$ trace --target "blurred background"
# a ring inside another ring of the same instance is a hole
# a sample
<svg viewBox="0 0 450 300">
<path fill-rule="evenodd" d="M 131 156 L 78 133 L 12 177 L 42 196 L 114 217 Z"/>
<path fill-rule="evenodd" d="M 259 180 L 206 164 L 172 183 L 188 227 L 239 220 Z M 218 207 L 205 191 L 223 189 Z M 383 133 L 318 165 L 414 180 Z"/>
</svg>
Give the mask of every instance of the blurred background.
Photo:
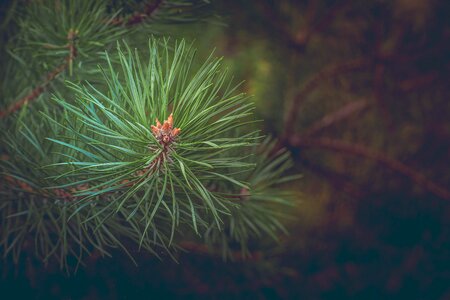
<svg viewBox="0 0 450 300">
<path fill-rule="evenodd" d="M 286 222 L 290 232 L 279 244 L 269 241 L 255 241 L 253 258 L 247 260 L 223 261 L 221 257 L 196 246 L 187 247 L 189 252 L 180 254 L 177 263 L 168 258 L 162 261 L 144 254 L 136 255 L 138 267 L 119 251 L 113 258 L 99 259 L 92 258 L 74 275 L 68 276 L 55 266 L 39 269 L 39 263 L 30 258 L 22 261 L 15 274 L 3 274 L 2 289 L 6 291 L 22 287 L 17 297 L 73 299 L 225 298 L 274 299 L 450 299 L 450 83 L 450 2 L 434 0 L 369 0 L 365 1 L 297 0 L 230 0 L 215 2 L 214 7 L 220 21 L 188 25 L 172 26 L 170 35 L 193 41 L 201 61 L 214 47 L 238 82 L 244 80 L 241 89 L 253 96 L 264 133 L 277 137 L 280 146 L 290 150 L 296 163 L 294 172 L 304 174 L 302 179 L 284 188 L 296 190 L 297 205 Z"/>
</svg>

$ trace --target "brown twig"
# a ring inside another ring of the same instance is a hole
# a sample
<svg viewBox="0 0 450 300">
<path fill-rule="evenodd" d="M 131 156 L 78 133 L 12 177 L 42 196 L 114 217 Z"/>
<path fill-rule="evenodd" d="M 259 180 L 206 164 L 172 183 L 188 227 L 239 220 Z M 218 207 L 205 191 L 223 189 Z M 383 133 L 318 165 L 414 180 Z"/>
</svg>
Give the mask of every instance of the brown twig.
<svg viewBox="0 0 450 300">
<path fill-rule="evenodd" d="M 351 179 L 347 174 L 341 173 L 319 165 L 312 162 L 305 158 L 301 158 L 302 166 L 306 167 L 310 171 L 320 177 L 327 179 L 326 182 L 338 193 L 343 193 L 351 196 L 357 199 L 359 199 L 367 195 L 367 190 L 364 189 L 356 184 L 353 183 Z"/>
<path fill-rule="evenodd" d="M 426 74 L 421 75 L 412 77 L 399 82 L 398 87 L 402 92 L 410 92 L 415 90 L 420 89 L 436 81 L 439 77 L 439 73 L 437 71 L 433 71 Z"/>
<path fill-rule="evenodd" d="M 64 71 L 67 67 L 67 62 L 60 65 L 47 75 L 45 81 L 40 85 L 32 90 L 30 93 L 19 100 L 17 102 L 13 103 L 4 110 L 0 112 L 0 118 L 3 118 L 17 111 L 24 105 L 38 98 L 42 94 L 49 83 L 59 74 Z"/>
<path fill-rule="evenodd" d="M 441 45 L 426 51 L 412 51 L 406 54 L 402 53 L 384 52 L 380 50 L 375 51 L 374 55 L 363 58 L 358 58 L 332 65 L 328 65 L 308 79 L 301 89 L 295 96 L 291 104 L 288 108 L 284 123 L 284 132 L 280 142 L 282 142 L 290 136 L 294 134 L 295 122 L 297 120 L 299 107 L 306 97 L 318 87 L 323 80 L 335 77 L 347 72 L 363 70 L 368 68 L 374 65 L 378 66 L 378 71 L 375 72 L 375 77 L 379 77 L 374 80 L 375 89 L 380 91 L 381 87 L 379 86 L 383 76 L 386 66 L 394 64 L 404 64 L 413 62 L 421 59 L 439 55 L 448 50 L 448 46 Z M 436 75 L 432 75 L 422 80 L 426 84 L 436 79 Z M 382 111 L 387 111 L 384 103 L 382 103 Z M 409 81 L 406 85 L 406 89 L 410 89 Z"/>
<path fill-rule="evenodd" d="M 306 15 L 307 23 L 303 29 L 301 29 L 296 33 L 286 24 L 281 16 L 274 11 L 273 7 L 269 6 L 268 3 L 262 2 L 256 2 L 256 7 L 262 14 L 266 21 L 270 23 L 277 33 L 278 36 L 291 48 L 302 53 L 306 48 L 307 44 L 313 35 L 326 29 L 333 21 L 340 10 L 347 4 L 348 0 L 344 0 L 331 7 L 323 17 L 316 21 L 313 20 L 317 9 L 317 4 L 315 1 L 311 1 L 306 11 Z"/>
<path fill-rule="evenodd" d="M 294 98 L 291 104 L 285 119 L 284 126 L 284 133 L 282 140 L 288 139 L 294 132 L 294 125 L 297 118 L 300 104 L 304 101 L 307 96 L 316 89 L 317 86 L 325 80 L 333 77 L 338 76 L 346 72 L 354 71 L 363 69 L 369 67 L 372 63 L 372 59 L 364 58 L 359 58 L 326 67 L 317 73 L 312 76 L 309 80 L 307 80 L 303 87 L 297 94 Z"/>
<path fill-rule="evenodd" d="M 78 35 L 77 31 L 73 29 L 70 29 L 67 36 L 68 43 L 66 46 L 69 51 L 69 55 L 65 58 L 65 62 L 58 66 L 46 76 L 44 82 L 35 88 L 27 95 L 9 106 L 4 110 L 0 112 L 0 118 L 3 118 L 19 110 L 21 107 L 30 102 L 37 99 L 45 90 L 52 80 L 54 80 L 57 76 L 68 68 L 71 75 L 72 71 L 73 62 L 77 55 L 77 50 L 75 46 L 75 41 Z M 159 7 L 163 4 L 163 0 L 157 0 L 147 4 L 143 13 L 134 13 L 131 17 L 126 20 L 120 18 L 114 19 L 109 22 L 112 25 L 122 25 L 131 26 L 142 22 L 146 19 L 150 18 Z"/>
<path fill-rule="evenodd" d="M 46 190 L 44 189 L 35 188 L 26 182 L 8 175 L 2 176 L 3 184 L 0 184 L 0 191 L 20 191 L 24 192 L 28 194 L 38 195 L 42 197 L 42 199 L 46 199 L 50 197 L 55 197 L 66 202 L 72 201 L 77 197 L 67 190 L 63 189 Z"/>
<path fill-rule="evenodd" d="M 173 114 L 171 113 L 167 119 L 161 124 L 157 118 L 156 121 L 156 125 L 151 125 L 151 129 L 154 136 L 162 148 L 162 149 L 155 159 L 142 169 L 135 172 L 134 177 L 135 178 L 125 179 L 120 182 L 120 187 L 131 187 L 140 182 L 146 177 L 151 175 L 164 166 L 166 162 L 171 160 L 170 155 L 173 150 L 177 137 L 180 133 L 182 129 L 173 127 L 174 123 Z M 87 183 L 68 189 L 53 189 L 49 191 L 43 190 L 41 194 L 45 196 L 55 196 L 60 199 L 66 201 L 73 201 L 79 198 L 77 193 L 89 190 L 98 191 L 98 189 L 91 189 Z M 37 193 L 41 192 L 35 189 L 24 182 L 8 176 L 6 178 L 10 185 L 10 187 L 17 187 L 22 190 L 31 193 Z M 243 187 L 239 195 L 228 195 L 227 198 L 232 199 L 247 200 L 250 195 L 249 191 Z M 149 145 L 149 151 L 157 152 L 159 150 Z M 10 158 L 6 156 L 2 160 L 7 160 Z"/>
<path fill-rule="evenodd" d="M 419 172 L 381 152 L 377 152 L 363 145 L 357 144 L 352 144 L 341 140 L 326 138 L 303 138 L 296 136 L 289 138 L 289 145 L 296 147 L 316 147 L 342 153 L 374 160 L 379 163 L 393 170 L 410 178 L 415 183 L 438 197 L 446 200 L 450 200 L 450 191 L 434 182 Z"/>
<path fill-rule="evenodd" d="M 302 132 L 302 136 L 311 136 L 316 134 L 322 130 L 331 126 L 351 116 L 363 111 L 369 107 L 370 103 L 366 100 L 362 99 L 364 100 L 359 100 L 351 102 L 345 105 L 337 110 L 330 113 L 326 115 L 322 118 L 314 123 Z"/>
<path fill-rule="evenodd" d="M 122 17 L 115 18 L 108 22 L 109 24 L 119 26 L 123 25 L 127 26 L 131 26 L 142 23 L 143 22 L 153 16 L 155 12 L 159 7 L 163 4 L 164 0 L 157 0 L 146 4 L 144 11 L 145 12 L 136 12 L 126 19 Z"/>
<path fill-rule="evenodd" d="M 68 48 L 69 52 L 68 56 L 65 58 L 65 62 L 56 67 L 54 70 L 47 74 L 43 83 L 32 90 L 30 93 L 19 100 L 17 102 L 13 103 L 4 110 L 0 112 L 0 118 L 3 118 L 17 111 L 24 105 L 30 102 L 35 100 L 44 92 L 46 88 L 50 83 L 53 80 L 61 73 L 69 67 L 71 71 L 73 62 L 77 54 L 77 50 L 75 46 L 75 41 L 77 37 L 78 32 L 76 30 L 70 29 L 67 36 L 68 42 L 66 46 Z"/>
<path fill-rule="evenodd" d="M 344 0 L 339 2 L 334 5 L 328 10 L 324 16 L 317 21 L 313 23 L 312 18 L 308 18 L 310 23 L 310 24 L 306 26 L 303 30 L 301 30 L 296 34 L 294 38 L 295 42 L 299 47 L 301 46 L 306 47 L 306 46 L 313 35 L 322 31 L 329 27 L 336 17 L 339 11 L 344 8 L 347 4 L 349 0 Z M 314 1 L 310 2 L 313 3 Z"/>
<path fill-rule="evenodd" d="M 284 21 L 274 10 L 273 8 L 263 1 L 256 1 L 255 4 L 255 8 L 262 13 L 263 17 L 267 22 L 271 24 L 272 29 L 276 31 L 278 37 L 282 40 L 291 48 L 295 49 L 299 51 L 303 51 L 305 47 L 304 45 L 298 45 L 291 33 L 290 29 Z"/>
</svg>

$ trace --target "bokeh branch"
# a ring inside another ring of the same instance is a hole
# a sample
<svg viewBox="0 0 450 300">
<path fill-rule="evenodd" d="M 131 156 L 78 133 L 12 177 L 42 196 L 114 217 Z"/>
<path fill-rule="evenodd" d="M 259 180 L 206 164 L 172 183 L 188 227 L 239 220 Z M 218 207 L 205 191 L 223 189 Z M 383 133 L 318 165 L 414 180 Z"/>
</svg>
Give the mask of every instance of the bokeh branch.
<svg viewBox="0 0 450 300">
<path fill-rule="evenodd" d="M 279 15 L 274 9 L 275 8 L 264 1 L 256 2 L 256 7 L 261 13 L 265 20 L 270 23 L 282 40 L 291 48 L 300 52 L 304 52 L 310 40 L 313 35 L 325 30 L 333 22 L 339 11 L 341 11 L 349 1 L 345 0 L 334 4 L 322 17 L 317 20 L 313 20 L 316 14 L 317 6 L 316 1 L 310 1 L 307 10 L 307 23 L 303 28 L 296 30 L 291 29 L 289 24 L 286 23 L 285 18 Z"/>
<path fill-rule="evenodd" d="M 370 106 L 370 102 L 364 99 L 360 100 L 353 101 L 345 105 L 337 110 L 330 113 L 326 115 L 322 118 L 311 125 L 306 130 L 302 132 L 302 136 L 312 136 L 329 127 L 341 121 L 359 113 L 365 110 Z"/>
<path fill-rule="evenodd" d="M 382 165 L 411 179 L 416 184 L 438 197 L 446 200 L 450 200 L 450 191 L 429 179 L 421 173 L 381 152 L 378 152 L 363 145 L 349 143 L 341 140 L 328 138 L 304 138 L 297 136 L 289 138 L 289 143 L 291 146 L 300 148 L 305 147 L 319 148 L 331 151 L 338 152 L 349 155 L 362 157 L 373 160 Z"/>
<path fill-rule="evenodd" d="M 355 71 L 364 69 L 372 65 L 372 59 L 362 58 L 358 58 L 352 60 L 327 66 L 307 80 L 301 89 L 294 98 L 288 108 L 284 123 L 284 131 L 282 140 L 286 139 L 294 133 L 295 124 L 298 116 L 300 106 L 308 95 L 316 89 L 323 81 L 340 75 L 347 72 Z"/>
</svg>

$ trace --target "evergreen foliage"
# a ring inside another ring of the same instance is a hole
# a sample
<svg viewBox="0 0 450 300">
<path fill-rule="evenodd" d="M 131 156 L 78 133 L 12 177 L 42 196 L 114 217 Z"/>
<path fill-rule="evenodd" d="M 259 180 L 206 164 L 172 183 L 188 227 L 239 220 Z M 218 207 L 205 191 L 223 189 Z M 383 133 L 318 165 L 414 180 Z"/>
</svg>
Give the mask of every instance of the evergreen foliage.
<svg viewBox="0 0 450 300">
<path fill-rule="evenodd" d="M 247 256 L 249 240 L 269 236 L 275 239 L 284 231 L 282 206 L 291 205 L 289 194 L 280 191 L 275 187 L 297 176 L 283 177 L 292 164 L 286 150 L 277 150 L 274 142 L 260 137 L 252 113 L 253 105 L 246 95 L 240 93 L 221 65 L 221 60 L 212 55 L 201 65 L 197 66 L 194 48 L 185 42 L 149 37 L 158 24 L 189 22 L 204 18 L 205 1 L 155 1 L 142 5 L 127 2 L 83 1 L 32 1 L 12 12 L 16 26 L 3 34 L 8 40 L 5 72 L 2 76 L 1 159 L 0 248 L 4 256 L 18 259 L 24 250 L 34 253 L 45 261 L 56 258 L 62 266 L 67 266 L 73 256 L 79 263 L 94 250 L 108 256 L 108 249 L 120 247 L 127 253 L 136 248 L 144 248 L 159 257 L 162 249 L 171 255 L 179 247 L 178 243 L 187 239 L 201 239 L 212 247 L 220 246 L 224 257 L 229 257 L 236 243 Z M 138 30 L 136 24 L 140 26 L 138 34 L 146 33 L 145 42 L 137 43 L 131 39 Z M 132 12 L 137 8 L 142 9 L 143 13 Z M 117 11 L 116 7 L 125 7 L 124 11 Z"/>
</svg>

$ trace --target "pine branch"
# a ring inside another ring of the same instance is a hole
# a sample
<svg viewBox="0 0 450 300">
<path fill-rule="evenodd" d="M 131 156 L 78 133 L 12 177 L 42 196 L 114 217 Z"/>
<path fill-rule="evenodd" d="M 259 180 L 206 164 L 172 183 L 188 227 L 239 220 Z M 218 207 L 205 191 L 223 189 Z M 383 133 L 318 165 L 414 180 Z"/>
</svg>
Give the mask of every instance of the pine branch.
<svg viewBox="0 0 450 300">
<path fill-rule="evenodd" d="M 264 1 L 259 1 L 261 2 L 256 2 L 256 6 L 262 13 L 267 23 L 270 23 L 277 33 L 280 38 L 285 41 L 288 46 L 300 51 L 304 51 L 304 45 L 298 45 L 297 43 L 291 34 L 290 29 L 281 17 L 275 12 L 274 8 L 270 6 Z"/>
<path fill-rule="evenodd" d="M 61 64 L 54 69 L 46 75 L 44 82 L 37 87 L 32 90 L 29 94 L 9 106 L 4 110 L 0 112 L 0 118 L 4 118 L 13 113 L 21 109 L 24 105 L 29 103 L 35 100 L 44 92 L 46 88 L 57 76 L 63 72 L 68 68 L 72 73 L 72 68 L 73 62 L 77 55 L 77 49 L 75 45 L 75 41 L 77 37 L 77 31 L 73 29 L 70 29 L 67 35 L 68 44 L 65 47 L 68 49 L 69 53 L 65 59 L 65 62 Z"/>
<path fill-rule="evenodd" d="M 398 83 L 398 89 L 403 92 L 412 92 L 419 89 L 426 87 L 435 82 L 439 79 L 440 75 L 437 71 L 431 71 L 431 72 L 415 76 L 402 80 Z"/>
<path fill-rule="evenodd" d="M 13 113 L 19 110 L 25 105 L 35 100 L 44 92 L 46 88 L 51 82 L 54 78 L 62 72 L 68 67 L 68 63 L 66 62 L 57 67 L 47 75 L 45 80 L 42 84 L 35 88 L 27 95 L 9 106 L 4 110 L 0 112 L 0 118 L 4 118 Z"/>
<path fill-rule="evenodd" d="M 22 106 L 35 100 L 45 91 L 47 87 L 56 77 L 67 69 L 69 70 L 69 74 L 72 76 L 74 59 L 77 57 L 77 49 L 75 45 L 75 41 L 78 37 L 78 31 L 72 28 L 68 31 L 67 38 L 68 42 L 65 48 L 67 48 L 69 52 L 63 63 L 58 66 L 45 76 L 45 80 L 40 85 L 33 89 L 30 93 L 9 106 L 7 108 L 0 112 L 0 118 L 4 118 L 9 115 L 19 110 Z M 184 3 L 178 2 L 173 2 L 166 0 L 156 0 L 154 1 L 149 1 L 145 6 L 142 12 L 137 12 L 127 18 L 119 17 L 114 17 L 104 22 L 106 25 L 123 26 L 128 27 L 134 25 L 140 24 L 147 20 L 151 19 L 159 10 L 172 10 L 176 5 L 180 5 L 184 8 L 189 6 L 189 2 Z M 44 43 L 42 44 L 43 48 L 51 49 L 52 48 L 59 49 L 60 47 Z M 162 16 L 170 20 L 173 16 Z M 93 14 L 98 7 L 94 3 L 93 7 L 95 7 Z M 96 26 L 102 26 L 99 22 Z"/>
<path fill-rule="evenodd" d="M 138 8 L 137 11 L 129 16 L 123 16 L 112 19 L 109 23 L 113 25 L 124 26 L 128 28 L 135 25 L 149 23 L 153 24 L 156 23 L 185 23 L 200 20 L 210 16 L 209 7 L 209 1 L 203 0 L 155 0 L 151 1 L 145 1 L 143 7 Z M 202 9 L 206 7 L 208 9 Z"/>
<path fill-rule="evenodd" d="M 297 45 L 298 49 L 305 49 L 310 40 L 313 35 L 319 33 L 323 31 L 330 26 L 337 16 L 340 11 L 348 4 L 349 0 L 343 0 L 338 2 L 331 7 L 324 15 L 324 16 L 319 19 L 315 22 L 313 22 L 311 17 L 310 22 L 305 28 L 301 30 L 292 38 L 298 46 Z"/>
<path fill-rule="evenodd" d="M 325 178 L 327 183 L 338 193 L 343 193 L 351 196 L 357 199 L 361 199 L 367 195 L 368 191 L 362 187 L 353 183 L 351 178 L 347 174 L 333 170 L 329 168 L 322 166 L 302 157 L 301 158 L 301 162 L 303 166 L 317 175 L 323 178 Z"/>
<path fill-rule="evenodd" d="M 353 101 L 345 105 L 337 110 L 330 113 L 326 115 L 319 120 L 314 123 L 302 132 L 302 136 L 312 136 L 316 134 L 322 130 L 336 124 L 337 123 L 352 116 L 361 112 L 367 109 L 371 104 L 365 99 L 361 100 Z"/>
<path fill-rule="evenodd" d="M 288 193 L 278 190 L 275 186 L 296 178 L 282 176 L 292 165 L 289 154 L 284 150 L 269 158 L 268 154 L 274 143 L 265 140 L 257 156 L 252 156 L 260 138 L 251 126 L 253 106 L 244 94 L 239 94 L 221 69 L 221 60 L 211 57 L 195 71 L 193 61 L 195 51 L 183 41 L 172 46 L 167 40 L 150 39 L 147 59 L 141 60 L 137 51 L 132 51 L 126 43 L 119 46 L 113 62 L 108 54 L 95 83 L 67 83 L 71 93 L 58 94 L 51 103 L 60 106 L 57 110 L 45 110 L 39 115 L 30 113 L 28 121 L 5 136 L 5 152 L 8 156 L 0 161 L 5 182 L 1 187 L 5 200 L 0 207 L 0 213 L 5 216 L 0 234 L 0 246 L 6 249 L 5 253 L 19 253 L 25 241 L 34 236 L 39 247 L 37 251 L 45 260 L 55 255 L 65 267 L 68 255 L 73 256 L 79 261 L 95 248 L 105 254 L 108 247 L 121 247 L 127 251 L 121 240 L 125 238 L 158 255 L 154 248 L 166 250 L 168 254 L 177 249 L 176 243 L 180 235 L 190 232 L 204 236 L 206 244 L 222 250 L 224 256 L 234 256 L 231 244 L 241 246 L 242 257 L 248 254 L 247 243 L 251 239 L 267 235 L 277 240 L 280 232 L 286 232 L 279 219 L 286 216 L 273 207 L 292 205 Z M 8 233 L 18 230 L 17 238 Z"/>
<path fill-rule="evenodd" d="M 284 123 L 284 132 L 281 140 L 287 140 L 290 136 L 294 134 L 294 126 L 297 119 L 300 106 L 308 95 L 314 91 L 323 81 L 333 77 L 342 75 L 343 73 L 362 70 L 372 65 L 372 59 L 364 58 L 359 58 L 329 66 L 327 66 L 320 71 L 309 78 L 294 98 L 287 111 Z"/>
<path fill-rule="evenodd" d="M 39 111 L 31 110 L 19 115 L 12 127 L 2 133 L 1 185 L 0 224 L 0 246 L 5 256 L 20 257 L 21 251 L 33 251 L 45 261 L 55 257 L 63 267 L 68 267 L 68 257 L 75 257 L 80 264 L 84 256 L 95 250 L 106 256 L 109 248 L 119 247 L 128 253 L 129 242 L 158 256 L 162 249 L 170 255 L 180 237 L 190 233 L 204 237 L 206 243 L 222 247 L 222 253 L 235 254 L 228 245 L 240 245 L 244 258 L 249 240 L 267 235 L 277 240 L 279 233 L 286 231 L 280 221 L 285 215 L 274 207 L 292 205 L 289 193 L 278 190 L 276 186 L 297 177 L 283 175 L 292 165 L 289 155 L 284 149 L 269 159 L 264 151 L 253 156 L 260 139 L 253 117 L 253 105 L 245 94 L 239 93 L 221 66 L 221 60 L 210 56 L 200 67 L 194 61 L 195 50 L 183 41 L 169 44 L 168 40 L 150 39 L 143 59 L 125 43 L 119 45 L 117 53 L 106 54 L 100 68 L 93 69 L 92 64 L 98 65 L 99 52 L 115 42 L 135 24 L 150 25 L 167 22 L 190 22 L 196 20 L 196 8 L 204 6 L 207 1 L 159 0 L 147 4 L 142 12 L 119 21 L 114 15 L 106 22 L 110 8 L 101 1 L 44 1 L 27 6 L 18 24 L 27 30 L 19 32 L 11 55 L 26 68 L 30 61 L 39 68 L 54 65 L 56 59 L 65 61 L 47 75 L 39 86 L 0 113 L 2 118 L 21 109 L 25 104 L 36 100 L 60 74 L 67 71 L 72 76 L 72 82 L 63 87 L 55 86 L 53 101 L 44 104 Z M 265 140 L 262 146 L 273 145 Z M 36 63 L 29 58 L 40 58 Z"/>
<path fill-rule="evenodd" d="M 450 200 L 450 191 L 429 179 L 421 173 L 395 159 L 391 158 L 384 153 L 375 151 L 363 145 L 357 144 L 353 144 L 340 140 L 325 138 L 303 138 L 298 136 L 294 136 L 289 139 L 289 145 L 296 147 L 314 147 L 337 152 L 341 152 L 348 155 L 359 156 L 364 158 L 371 159 L 387 167 L 392 170 L 401 174 L 411 179 L 416 184 L 438 197 L 446 200 Z"/>
<path fill-rule="evenodd" d="M 153 0 L 155 1 L 151 1 L 145 5 L 144 12 L 136 12 L 127 18 L 119 17 L 113 19 L 107 22 L 110 24 L 120 26 L 120 25 L 131 26 L 139 24 L 151 18 L 154 13 L 160 8 L 164 1 L 165 0 Z"/>
<path fill-rule="evenodd" d="M 348 1 L 344 0 L 335 4 L 328 10 L 324 16 L 315 21 L 313 18 L 316 12 L 315 1 L 310 1 L 307 9 L 306 18 L 308 22 L 305 27 L 295 32 L 289 28 L 289 26 L 281 16 L 275 11 L 274 7 L 269 5 L 266 1 L 257 2 L 256 6 L 261 12 L 265 19 L 265 21 L 270 23 L 277 33 L 286 44 L 293 49 L 300 52 L 304 52 L 312 36 L 326 29 L 334 20 L 340 10 L 345 7 Z"/>
<path fill-rule="evenodd" d="M 73 64 L 74 61 L 77 56 L 77 49 L 75 45 L 75 41 L 78 37 L 78 31 L 71 28 L 67 34 L 67 43 L 64 47 L 68 49 L 69 53 L 65 59 L 63 63 L 58 66 L 46 75 L 44 82 L 35 88 L 27 95 L 9 106 L 4 110 L 0 112 L 0 118 L 4 118 L 13 113 L 21 109 L 24 105 L 29 103 L 35 100 L 44 92 L 47 87 L 56 77 L 67 69 L 69 69 L 70 74 L 72 74 Z"/>
<path fill-rule="evenodd" d="M 374 82 L 375 98 L 378 102 L 382 111 L 386 112 L 387 110 L 383 99 L 381 99 L 381 82 L 383 73 L 386 67 L 392 64 L 401 64 L 411 63 L 422 59 L 440 55 L 447 50 L 448 46 L 444 45 L 439 45 L 426 51 L 412 51 L 406 54 L 402 53 L 383 52 L 377 49 L 373 55 L 365 58 L 358 58 L 343 62 L 325 66 L 324 68 L 310 77 L 303 85 L 290 104 L 284 119 L 284 131 L 280 141 L 288 140 L 290 136 L 294 134 L 296 120 L 297 120 L 300 107 L 305 100 L 323 81 L 340 75 L 344 73 L 364 70 L 376 65 L 376 70 L 374 70 Z M 436 77 L 435 73 L 417 80 L 417 84 L 426 84 L 433 81 Z M 407 90 L 411 89 L 411 83 L 416 83 L 416 80 L 399 86 L 400 88 L 405 85 Z"/>
</svg>

